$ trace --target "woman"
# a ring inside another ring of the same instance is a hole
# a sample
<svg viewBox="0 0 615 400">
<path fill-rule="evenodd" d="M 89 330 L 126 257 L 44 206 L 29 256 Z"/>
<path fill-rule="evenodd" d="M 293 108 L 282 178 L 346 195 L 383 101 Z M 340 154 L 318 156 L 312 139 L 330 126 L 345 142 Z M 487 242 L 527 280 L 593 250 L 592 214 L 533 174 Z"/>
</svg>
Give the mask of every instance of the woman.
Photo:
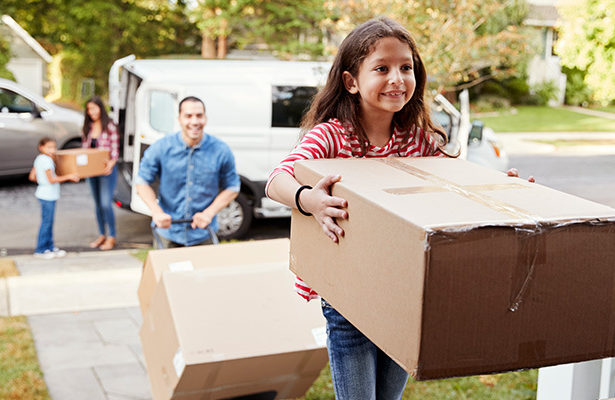
<svg viewBox="0 0 615 400">
<path fill-rule="evenodd" d="M 82 148 L 96 148 L 109 150 L 110 158 L 107 162 L 103 175 L 89 178 L 87 180 L 91 189 L 95 204 L 99 235 L 96 240 L 90 243 L 90 248 L 98 248 L 102 250 L 110 250 L 114 248 L 116 243 L 115 220 L 112 203 L 112 199 L 117 180 L 117 172 L 116 163 L 119 156 L 119 136 L 116 127 L 109 117 L 102 100 L 96 96 L 89 100 L 86 104 L 82 137 Z"/>
</svg>

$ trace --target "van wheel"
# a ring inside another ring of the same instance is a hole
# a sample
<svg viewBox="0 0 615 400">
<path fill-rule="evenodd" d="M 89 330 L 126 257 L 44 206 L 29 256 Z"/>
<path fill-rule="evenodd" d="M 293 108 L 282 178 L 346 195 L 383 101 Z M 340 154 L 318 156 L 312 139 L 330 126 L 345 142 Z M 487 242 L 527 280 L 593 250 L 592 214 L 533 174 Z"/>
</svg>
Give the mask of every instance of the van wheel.
<svg viewBox="0 0 615 400">
<path fill-rule="evenodd" d="M 248 231 L 252 221 L 252 209 L 248 200 L 245 194 L 239 193 L 238 197 L 234 200 L 225 208 L 219 212 L 217 216 L 218 226 L 218 237 L 223 240 L 239 239 L 245 235 Z"/>
</svg>

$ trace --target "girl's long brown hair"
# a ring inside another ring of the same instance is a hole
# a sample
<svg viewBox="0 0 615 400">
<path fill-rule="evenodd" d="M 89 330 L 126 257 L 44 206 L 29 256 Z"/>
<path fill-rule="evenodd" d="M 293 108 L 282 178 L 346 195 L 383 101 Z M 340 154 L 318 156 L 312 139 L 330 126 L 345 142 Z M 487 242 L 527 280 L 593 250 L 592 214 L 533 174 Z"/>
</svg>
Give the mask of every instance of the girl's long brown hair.
<svg viewBox="0 0 615 400">
<path fill-rule="evenodd" d="M 87 104 L 92 103 L 96 104 L 100 109 L 100 118 L 102 130 L 106 130 L 110 120 L 104 104 L 101 98 L 97 96 L 94 96 L 85 103 L 84 120 L 82 131 L 83 141 L 87 140 L 87 136 L 89 135 L 90 129 L 93 122 L 87 111 Z"/>
<path fill-rule="evenodd" d="M 401 149 L 408 144 L 411 135 L 424 132 L 421 139 L 426 140 L 423 135 L 430 135 L 434 138 L 440 149 L 449 141 L 445 132 L 431 121 L 428 107 L 424 101 L 424 92 L 426 84 L 426 71 L 416 45 L 409 32 L 398 23 L 388 18 L 377 18 L 369 21 L 355 28 L 342 42 L 330 70 L 326 84 L 315 97 L 309 110 L 303 118 L 301 126 L 303 135 L 320 123 L 326 122 L 331 118 L 337 118 L 343 123 L 350 123 L 361 144 L 362 154 L 366 154 L 369 141 L 360 121 L 361 117 L 359 94 L 354 95 L 347 91 L 343 82 L 342 75 L 344 71 L 348 71 L 355 78 L 363 61 L 371 52 L 376 42 L 382 38 L 394 37 L 409 45 L 412 55 L 416 86 L 412 98 L 402 109 L 394 114 L 393 123 L 400 132 L 404 132 Z"/>
</svg>

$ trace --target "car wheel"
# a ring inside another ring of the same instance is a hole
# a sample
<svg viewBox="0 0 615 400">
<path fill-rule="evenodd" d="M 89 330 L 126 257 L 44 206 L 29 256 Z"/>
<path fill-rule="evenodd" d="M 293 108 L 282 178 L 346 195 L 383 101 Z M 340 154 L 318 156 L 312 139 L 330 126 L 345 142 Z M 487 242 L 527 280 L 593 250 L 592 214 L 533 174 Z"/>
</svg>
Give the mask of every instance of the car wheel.
<svg viewBox="0 0 615 400">
<path fill-rule="evenodd" d="M 248 231 L 252 221 L 252 209 L 246 195 L 242 193 L 239 193 L 238 197 L 234 200 L 225 208 L 219 212 L 217 216 L 218 226 L 218 237 L 223 240 L 239 239 L 245 235 Z"/>
<path fill-rule="evenodd" d="M 82 146 L 81 140 L 77 139 L 72 139 L 63 146 L 63 149 L 68 149 L 81 148 Z"/>
</svg>

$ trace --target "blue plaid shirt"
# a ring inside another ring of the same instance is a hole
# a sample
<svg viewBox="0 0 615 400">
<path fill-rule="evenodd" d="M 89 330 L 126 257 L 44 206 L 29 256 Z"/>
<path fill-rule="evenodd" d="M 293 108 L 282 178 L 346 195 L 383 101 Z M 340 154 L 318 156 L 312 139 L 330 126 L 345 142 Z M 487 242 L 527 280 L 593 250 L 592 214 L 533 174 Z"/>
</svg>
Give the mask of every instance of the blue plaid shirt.
<svg viewBox="0 0 615 400">
<path fill-rule="evenodd" d="M 158 201 L 163 211 L 171 216 L 172 220 L 183 219 L 191 219 L 194 214 L 207 208 L 221 191 L 228 189 L 236 192 L 240 191 L 240 179 L 236 172 L 233 154 L 226 143 L 210 135 L 204 133 L 201 142 L 191 148 L 182 140 L 181 132 L 165 136 L 147 148 L 141 160 L 136 184 L 153 184 L 158 177 L 160 181 Z M 189 223 L 173 225 L 167 229 L 159 229 L 159 233 L 168 240 L 188 246 L 200 243 L 208 239 L 210 235 L 206 229 L 192 229 Z M 217 217 L 209 225 L 217 232 Z"/>
</svg>

